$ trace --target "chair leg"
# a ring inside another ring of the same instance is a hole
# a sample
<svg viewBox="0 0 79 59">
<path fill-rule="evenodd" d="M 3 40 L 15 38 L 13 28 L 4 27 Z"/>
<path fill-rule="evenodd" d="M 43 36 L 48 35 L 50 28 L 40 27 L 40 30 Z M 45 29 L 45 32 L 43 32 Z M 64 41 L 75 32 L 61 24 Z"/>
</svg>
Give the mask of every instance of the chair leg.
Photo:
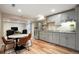
<svg viewBox="0 0 79 59">
<path fill-rule="evenodd" d="M 13 44 L 13 48 L 15 48 L 15 44 Z"/>
<path fill-rule="evenodd" d="M 26 44 L 26 48 L 29 52 L 30 51 L 29 48 L 28 44 Z"/>
<path fill-rule="evenodd" d="M 27 46 L 27 50 L 30 51 L 29 46 Z"/>
<path fill-rule="evenodd" d="M 6 50 L 6 45 L 4 45 L 4 54 Z"/>
</svg>

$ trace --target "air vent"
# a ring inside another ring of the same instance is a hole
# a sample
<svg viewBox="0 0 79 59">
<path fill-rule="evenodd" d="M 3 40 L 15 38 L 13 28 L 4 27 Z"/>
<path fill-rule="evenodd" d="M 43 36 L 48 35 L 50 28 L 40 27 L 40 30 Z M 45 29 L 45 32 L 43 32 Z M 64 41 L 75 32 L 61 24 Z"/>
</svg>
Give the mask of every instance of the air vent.
<svg viewBox="0 0 79 59">
<path fill-rule="evenodd" d="M 12 7 L 15 7 L 15 4 L 12 4 Z"/>
</svg>

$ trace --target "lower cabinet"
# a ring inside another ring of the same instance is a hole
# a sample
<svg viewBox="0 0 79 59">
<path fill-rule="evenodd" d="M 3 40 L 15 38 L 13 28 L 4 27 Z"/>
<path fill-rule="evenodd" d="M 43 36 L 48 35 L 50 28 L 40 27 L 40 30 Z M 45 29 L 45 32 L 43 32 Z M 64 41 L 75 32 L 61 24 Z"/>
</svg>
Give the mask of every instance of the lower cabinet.
<svg viewBox="0 0 79 59">
<path fill-rule="evenodd" d="M 76 45 L 76 34 L 74 33 L 61 33 L 60 36 L 60 45 L 70 48 L 75 49 L 76 48 L 75 43 Z"/>
<path fill-rule="evenodd" d="M 52 43 L 52 33 L 50 32 L 41 32 L 43 33 L 39 35 L 43 37 L 41 39 L 48 42 Z"/>
<path fill-rule="evenodd" d="M 66 46 L 66 37 L 65 39 L 66 34 L 64 33 L 60 33 L 60 37 L 59 44 L 62 46 Z"/>
<path fill-rule="evenodd" d="M 76 33 L 69 33 L 59 32 L 61 33 L 57 32 L 40 32 L 39 38 L 42 40 L 52 43 L 53 43 L 66 47 L 71 48 L 77 50 L 76 45 Z"/>
<path fill-rule="evenodd" d="M 43 35 L 43 40 L 48 42 L 48 37 L 49 37 L 47 32 L 44 32 Z"/>
<path fill-rule="evenodd" d="M 49 42 L 49 36 L 47 32 L 40 32 L 39 34 L 39 38 L 42 40 Z"/>
<path fill-rule="evenodd" d="M 53 36 L 52 39 L 52 43 L 59 44 L 59 33 L 55 32 L 54 32 L 52 36 Z"/>
<path fill-rule="evenodd" d="M 45 33 L 43 33 L 41 32 L 40 36 L 41 34 L 41 38 L 39 39 L 45 40 Z"/>
<path fill-rule="evenodd" d="M 41 32 L 39 32 L 39 39 L 43 40 L 43 33 Z"/>
<path fill-rule="evenodd" d="M 47 36 L 45 37 L 47 37 L 47 41 L 51 43 L 52 43 L 52 32 L 49 32 Z"/>
<path fill-rule="evenodd" d="M 39 34 L 38 36 L 38 30 L 35 30 L 34 33 L 34 38 L 37 39 L 38 39 Z"/>
<path fill-rule="evenodd" d="M 74 33 L 70 33 L 66 34 L 66 46 L 70 48 L 75 49 L 76 48 L 75 43 L 76 45 L 76 34 Z"/>
<path fill-rule="evenodd" d="M 77 33 L 76 38 L 76 50 L 78 50 L 79 52 L 79 33 Z"/>
</svg>

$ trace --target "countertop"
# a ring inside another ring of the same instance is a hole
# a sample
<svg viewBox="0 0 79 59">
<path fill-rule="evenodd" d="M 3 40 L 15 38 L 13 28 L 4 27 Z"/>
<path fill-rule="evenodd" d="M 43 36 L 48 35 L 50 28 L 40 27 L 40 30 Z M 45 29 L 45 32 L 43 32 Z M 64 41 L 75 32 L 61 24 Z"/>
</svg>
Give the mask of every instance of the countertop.
<svg viewBox="0 0 79 59">
<path fill-rule="evenodd" d="M 39 31 L 43 33 L 43 32 L 47 33 L 46 32 L 58 33 L 77 33 L 75 32 L 65 32 L 53 31 Z"/>
</svg>

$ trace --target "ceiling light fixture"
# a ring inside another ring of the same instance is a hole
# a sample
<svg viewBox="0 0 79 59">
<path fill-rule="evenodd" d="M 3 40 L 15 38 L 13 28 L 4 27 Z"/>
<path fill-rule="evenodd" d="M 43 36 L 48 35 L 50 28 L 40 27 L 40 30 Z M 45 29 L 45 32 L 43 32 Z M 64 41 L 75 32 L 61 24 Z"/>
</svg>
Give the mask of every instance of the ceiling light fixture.
<svg viewBox="0 0 79 59">
<path fill-rule="evenodd" d="M 22 10 L 20 9 L 18 9 L 18 12 L 22 12 Z"/>
<path fill-rule="evenodd" d="M 51 12 L 55 12 L 57 10 L 53 9 L 52 8 Z"/>
</svg>

